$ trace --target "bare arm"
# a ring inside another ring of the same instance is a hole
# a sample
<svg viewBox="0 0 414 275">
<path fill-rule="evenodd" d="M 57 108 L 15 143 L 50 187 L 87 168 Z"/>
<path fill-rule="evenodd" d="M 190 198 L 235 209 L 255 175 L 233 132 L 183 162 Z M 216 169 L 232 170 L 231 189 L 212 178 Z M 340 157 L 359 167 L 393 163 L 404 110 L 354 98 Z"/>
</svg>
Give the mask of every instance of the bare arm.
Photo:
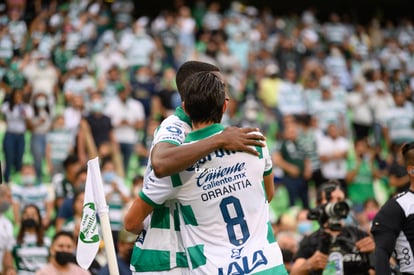
<svg viewBox="0 0 414 275">
<path fill-rule="evenodd" d="M 273 173 L 270 174 L 263 177 L 265 190 L 266 192 L 268 202 L 270 202 L 272 199 L 274 195 L 275 190 L 274 186 L 274 182 Z"/>
<path fill-rule="evenodd" d="M 282 156 L 279 152 L 276 152 L 272 154 L 272 159 L 276 165 L 280 167 L 283 171 L 287 172 L 290 176 L 295 177 L 299 176 L 300 175 L 300 171 L 298 167 L 284 160 Z"/>
<path fill-rule="evenodd" d="M 148 204 L 138 196 L 134 201 L 130 208 L 128 210 L 124 218 L 124 226 L 126 230 L 133 233 L 138 234 L 142 231 L 143 227 L 143 222 L 146 217 L 153 211 L 153 207 L 152 206 Z"/>
<path fill-rule="evenodd" d="M 304 275 L 309 274 L 310 271 L 323 269 L 326 265 L 328 260 L 328 255 L 324 254 L 320 251 L 316 251 L 311 257 L 307 259 L 303 258 L 298 258 L 294 263 L 290 274 L 295 275 Z"/>
<path fill-rule="evenodd" d="M 5 251 L 3 257 L 3 270 L 5 275 L 12 274 L 16 274 L 15 269 L 13 263 L 13 257 L 11 251 Z"/>
<path fill-rule="evenodd" d="M 235 151 L 244 151 L 257 156 L 258 152 L 250 146 L 259 146 L 263 147 L 265 145 L 260 141 L 265 139 L 264 137 L 258 134 L 248 134 L 258 129 L 254 128 L 246 128 L 228 127 L 221 133 L 195 143 L 184 146 L 178 146 L 165 142 L 161 142 L 155 145 L 151 152 L 151 161 L 152 167 L 156 176 L 161 178 L 167 176 L 177 173 L 187 168 L 203 157 L 216 150 L 222 148 Z"/>
</svg>

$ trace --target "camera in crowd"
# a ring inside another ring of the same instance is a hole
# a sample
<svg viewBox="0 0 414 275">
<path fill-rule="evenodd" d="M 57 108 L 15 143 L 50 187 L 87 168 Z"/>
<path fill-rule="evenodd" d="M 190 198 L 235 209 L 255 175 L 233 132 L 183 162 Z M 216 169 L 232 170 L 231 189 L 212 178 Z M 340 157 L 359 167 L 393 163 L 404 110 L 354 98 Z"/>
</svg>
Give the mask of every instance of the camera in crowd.
<svg viewBox="0 0 414 275">
<path fill-rule="evenodd" d="M 318 206 L 314 209 L 310 209 L 307 218 L 310 220 L 317 220 L 321 227 L 325 227 L 327 222 L 327 227 L 331 230 L 336 231 L 340 231 L 342 227 L 341 222 L 340 224 L 341 219 L 346 218 L 349 213 L 350 209 L 348 203 L 344 201 L 333 203 L 328 203 Z"/>
</svg>

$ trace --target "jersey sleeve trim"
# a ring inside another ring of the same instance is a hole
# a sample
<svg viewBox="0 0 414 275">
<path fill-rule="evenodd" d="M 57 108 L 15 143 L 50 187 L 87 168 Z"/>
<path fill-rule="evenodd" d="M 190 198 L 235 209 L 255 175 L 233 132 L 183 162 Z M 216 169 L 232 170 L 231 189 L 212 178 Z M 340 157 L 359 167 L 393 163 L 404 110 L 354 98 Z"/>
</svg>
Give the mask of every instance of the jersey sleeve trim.
<svg viewBox="0 0 414 275">
<path fill-rule="evenodd" d="M 270 169 L 264 172 L 263 176 L 265 176 L 270 175 L 273 171 L 273 170 L 271 167 Z"/>
<path fill-rule="evenodd" d="M 140 191 L 139 195 L 142 200 L 153 207 L 156 208 L 162 207 L 162 205 L 160 204 L 158 204 L 154 202 L 147 196 L 141 191 Z"/>
<path fill-rule="evenodd" d="M 171 140 L 160 140 L 158 143 L 164 142 L 169 143 L 176 146 L 182 145 L 181 144 L 175 141 Z"/>
</svg>

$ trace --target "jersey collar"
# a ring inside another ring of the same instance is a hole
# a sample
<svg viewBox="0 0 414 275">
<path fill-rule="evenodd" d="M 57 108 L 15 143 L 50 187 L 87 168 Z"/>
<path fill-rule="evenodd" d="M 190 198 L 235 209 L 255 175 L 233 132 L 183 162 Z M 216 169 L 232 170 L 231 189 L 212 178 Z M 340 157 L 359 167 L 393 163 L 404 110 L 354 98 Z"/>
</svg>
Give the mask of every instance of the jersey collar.
<svg viewBox="0 0 414 275">
<path fill-rule="evenodd" d="M 215 134 L 219 132 L 224 130 L 224 126 L 221 124 L 215 123 L 201 129 L 190 132 L 187 136 L 185 140 L 185 142 L 190 142 L 195 141 L 206 138 Z"/>
<path fill-rule="evenodd" d="M 185 112 L 182 107 L 177 107 L 174 114 L 175 115 L 181 120 L 185 122 L 189 125 L 190 125 L 191 128 L 192 124 L 190 117 L 185 113 Z"/>
</svg>

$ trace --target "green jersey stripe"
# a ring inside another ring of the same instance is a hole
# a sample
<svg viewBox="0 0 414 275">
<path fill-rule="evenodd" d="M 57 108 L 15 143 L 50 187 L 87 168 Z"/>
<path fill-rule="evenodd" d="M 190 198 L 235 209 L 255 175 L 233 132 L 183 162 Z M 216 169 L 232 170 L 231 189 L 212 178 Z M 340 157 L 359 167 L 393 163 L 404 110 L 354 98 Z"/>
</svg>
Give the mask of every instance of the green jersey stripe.
<svg viewBox="0 0 414 275">
<path fill-rule="evenodd" d="M 182 213 L 182 215 L 184 222 L 186 225 L 190 225 L 197 226 L 198 224 L 195 216 L 190 204 L 185 206 L 180 204 L 180 209 Z"/>
<path fill-rule="evenodd" d="M 206 264 L 206 258 L 204 254 L 204 245 L 195 245 L 197 246 L 189 247 L 187 248 L 189 259 L 190 257 L 191 265 L 192 269 L 196 269 L 198 267 Z"/>
<path fill-rule="evenodd" d="M 161 208 L 155 208 L 151 219 L 151 228 L 157 228 L 166 229 L 170 229 L 170 211 L 168 207 L 163 207 Z"/>
<path fill-rule="evenodd" d="M 177 187 L 182 185 L 182 182 L 180 177 L 179 174 L 175 174 L 171 176 L 171 179 L 173 187 Z"/>
</svg>

